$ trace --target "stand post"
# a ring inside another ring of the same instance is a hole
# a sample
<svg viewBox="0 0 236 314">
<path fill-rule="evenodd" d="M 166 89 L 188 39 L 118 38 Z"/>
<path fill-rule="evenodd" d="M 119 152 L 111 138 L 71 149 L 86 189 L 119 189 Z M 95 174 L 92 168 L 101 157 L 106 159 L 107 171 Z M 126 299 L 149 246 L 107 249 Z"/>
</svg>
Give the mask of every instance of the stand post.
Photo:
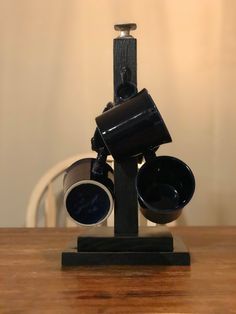
<svg viewBox="0 0 236 314">
<path fill-rule="evenodd" d="M 115 194 L 114 224 L 115 229 L 114 230 L 116 236 L 132 236 L 138 234 L 138 211 L 137 194 L 135 186 L 135 180 L 137 172 L 137 162 L 136 158 L 131 158 L 120 163 L 116 162 L 114 164 Z M 128 69 L 130 77 L 129 76 L 129 81 L 137 87 L 137 58 L 136 39 L 132 37 L 119 37 L 113 40 L 113 56 L 114 90 L 114 102 L 118 104 L 119 99 L 116 92 L 118 88 L 122 83 L 122 76 L 121 73 L 123 68 Z"/>
</svg>

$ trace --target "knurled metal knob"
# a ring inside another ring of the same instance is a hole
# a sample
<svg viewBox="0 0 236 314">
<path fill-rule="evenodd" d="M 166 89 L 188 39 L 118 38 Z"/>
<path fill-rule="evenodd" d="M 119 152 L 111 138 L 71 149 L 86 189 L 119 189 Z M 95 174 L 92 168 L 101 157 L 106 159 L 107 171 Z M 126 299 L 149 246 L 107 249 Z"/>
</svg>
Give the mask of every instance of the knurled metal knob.
<svg viewBox="0 0 236 314">
<path fill-rule="evenodd" d="M 130 31 L 136 30 L 137 26 L 135 23 L 128 23 L 126 24 L 118 24 L 114 25 L 114 29 L 117 31 L 120 31 L 120 33 L 118 37 L 119 38 L 131 38 L 134 36 L 130 35 Z"/>
</svg>

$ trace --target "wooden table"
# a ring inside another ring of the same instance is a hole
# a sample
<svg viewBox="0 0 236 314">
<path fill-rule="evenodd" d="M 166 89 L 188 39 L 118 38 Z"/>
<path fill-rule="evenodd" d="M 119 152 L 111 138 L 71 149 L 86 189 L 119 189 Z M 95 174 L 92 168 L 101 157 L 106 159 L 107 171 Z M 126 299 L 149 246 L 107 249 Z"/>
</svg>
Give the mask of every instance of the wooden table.
<svg viewBox="0 0 236 314">
<path fill-rule="evenodd" d="M 132 313 L 236 313 L 236 227 L 184 227 L 172 229 L 175 234 L 181 235 L 191 252 L 192 258 L 192 267 L 174 266 L 169 267 L 159 266 L 115 266 L 85 267 L 61 269 L 60 260 L 60 254 L 71 240 L 79 233 L 78 229 L 0 229 L 0 313 Z"/>
</svg>

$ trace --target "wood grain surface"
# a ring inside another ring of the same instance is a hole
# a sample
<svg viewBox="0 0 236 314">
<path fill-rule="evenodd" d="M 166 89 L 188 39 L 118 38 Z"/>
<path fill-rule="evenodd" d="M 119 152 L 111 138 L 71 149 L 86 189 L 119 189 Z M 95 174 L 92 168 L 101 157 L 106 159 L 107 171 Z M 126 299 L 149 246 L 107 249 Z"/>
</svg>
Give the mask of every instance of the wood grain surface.
<svg viewBox="0 0 236 314">
<path fill-rule="evenodd" d="M 182 266 L 113 266 L 85 267 L 62 269 L 60 258 L 61 253 L 72 239 L 76 240 L 79 230 L 74 228 L 68 229 L 0 229 L 0 313 L 156 313 L 236 313 L 236 227 L 179 227 L 173 229 L 174 234 L 181 235 L 191 252 L 192 258 L 192 267 Z"/>
</svg>

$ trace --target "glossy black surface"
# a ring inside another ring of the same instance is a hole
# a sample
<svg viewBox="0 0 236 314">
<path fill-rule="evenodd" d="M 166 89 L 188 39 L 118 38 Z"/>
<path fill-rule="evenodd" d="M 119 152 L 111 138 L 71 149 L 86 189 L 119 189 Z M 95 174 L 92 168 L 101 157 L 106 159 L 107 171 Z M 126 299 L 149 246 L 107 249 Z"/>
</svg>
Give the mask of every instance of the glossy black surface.
<svg viewBox="0 0 236 314">
<path fill-rule="evenodd" d="M 121 104 L 113 108 L 97 117 L 96 120 L 97 125 L 103 139 L 109 151 L 115 160 L 122 160 L 127 157 L 136 156 L 140 154 L 150 147 L 155 147 L 165 143 L 171 142 L 171 138 L 167 128 L 155 104 L 145 88 L 134 97 L 133 97 L 125 101 Z"/>
<path fill-rule="evenodd" d="M 106 155 L 109 155 L 109 151 L 107 149 L 99 131 L 97 127 L 91 140 L 91 146 L 92 150 L 97 152 L 98 153 L 102 150 L 100 149 L 105 149 L 106 151 Z M 108 102 L 103 111 L 104 112 L 109 110 L 113 107 L 113 103 L 112 102 Z"/>
<path fill-rule="evenodd" d="M 71 217 L 75 220 L 82 224 L 88 225 L 95 224 L 104 219 L 109 211 L 110 205 L 110 201 L 108 196 L 106 192 L 100 187 L 93 184 L 86 183 L 75 187 L 68 195 L 66 201 L 66 207 Z"/>
<path fill-rule="evenodd" d="M 97 160 L 93 158 L 87 158 L 77 161 L 68 168 L 64 177 L 64 194 L 66 195 L 65 204 L 68 212 L 73 219 L 82 224 L 86 224 L 88 225 L 98 223 L 108 215 L 111 204 L 107 192 L 101 187 L 92 183 L 95 181 L 100 183 L 110 191 L 112 195 L 114 195 L 113 170 L 108 164 L 104 163 L 102 166 L 102 170 L 98 173 L 94 173 L 93 170 L 97 164 Z M 71 187 L 82 181 L 86 181 L 78 186 Z M 71 192 L 67 193 L 68 189 Z"/>
<path fill-rule="evenodd" d="M 137 178 L 136 185 L 142 213 L 147 219 L 156 223 L 167 223 L 176 220 L 182 212 L 182 208 L 189 202 L 193 195 L 195 188 L 195 180 L 191 169 L 183 162 L 175 157 L 165 156 L 160 156 L 144 164 L 140 169 Z"/>
</svg>

